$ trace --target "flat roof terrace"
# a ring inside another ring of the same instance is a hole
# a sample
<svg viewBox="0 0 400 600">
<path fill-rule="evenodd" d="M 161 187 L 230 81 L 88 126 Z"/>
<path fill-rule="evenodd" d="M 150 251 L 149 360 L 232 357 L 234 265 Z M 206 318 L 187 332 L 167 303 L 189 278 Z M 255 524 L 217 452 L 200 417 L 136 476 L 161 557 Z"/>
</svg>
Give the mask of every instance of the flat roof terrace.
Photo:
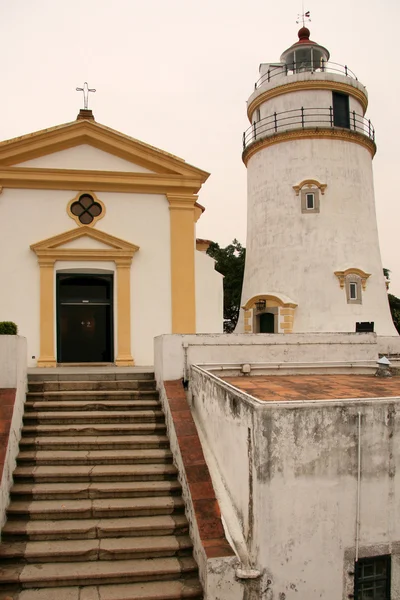
<svg viewBox="0 0 400 600">
<path fill-rule="evenodd" d="M 400 376 L 389 378 L 380 378 L 373 375 L 302 375 L 278 376 L 272 375 L 270 376 L 262 376 L 220 377 L 225 381 L 260 400 L 268 402 L 281 401 L 300 401 L 315 400 L 366 399 L 400 397 Z"/>
</svg>

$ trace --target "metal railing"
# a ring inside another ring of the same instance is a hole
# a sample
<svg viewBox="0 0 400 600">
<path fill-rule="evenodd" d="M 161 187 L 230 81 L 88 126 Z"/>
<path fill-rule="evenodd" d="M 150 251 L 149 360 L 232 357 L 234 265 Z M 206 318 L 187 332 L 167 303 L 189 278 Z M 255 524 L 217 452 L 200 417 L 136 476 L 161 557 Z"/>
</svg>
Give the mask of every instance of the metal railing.
<svg viewBox="0 0 400 600">
<path fill-rule="evenodd" d="M 306 61 L 302 62 L 278 65 L 270 67 L 267 72 L 263 74 L 255 84 L 255 89 L 257 89 L 265 83 L 269 83 L 274 77 L 282 75 L 285 76 L 294 75 L 306 72 L 329 73 L 334 73 L 346 76 L 358 80 L 354 72 L 347 67 L 347 65 L 342 65 L 337 63 L 321 60 L 320 64 Z"/>
<path fill-rule="evenodd" d="M 358 132 L 366 136 L 375 143 L 375 131 L 371 121 L 358 114 L 354 111 L 351 111 L 347 114 L 341 114 L 340 118 L 335 114 L 332 106 L 323 108 L 301 108 L 272 114 L 258 121 L 254 121 L 252 125 L 243 133 L 243 150 L 245 150 L 248 146 L 262 138 L 293 129 L 308 128 L 343 128 Z"/>
</svg>

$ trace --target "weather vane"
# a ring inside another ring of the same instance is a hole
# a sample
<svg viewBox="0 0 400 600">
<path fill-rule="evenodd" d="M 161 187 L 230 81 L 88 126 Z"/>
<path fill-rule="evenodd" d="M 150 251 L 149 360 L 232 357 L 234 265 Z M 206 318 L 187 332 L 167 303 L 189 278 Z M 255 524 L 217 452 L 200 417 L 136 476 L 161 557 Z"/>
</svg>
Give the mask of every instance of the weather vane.
<svg viewBox="0 0 400 600">
<path fill-rule="evenodd" d="M 298 25 L 301 21 L 303 26 L 304 28 L 306 22 L 311 22 L 310 13 L 310 11 L 304 11 L 304 2 L 302 8 L 302 13 L 297 15 L 297 19 L 296 22 Z"/>
<path fill-rule="evenodd" d="M 86 110 L 88 109 L 89 93 L 92 92 L 96 92 L 96 89 L 90 89 L 87 82 L 84 82 L 84 84 L 83 88 L 76 88 L 76 91 L 80 91 L 83 92 L 84 100 L 84 109 Z"/>
</svg>

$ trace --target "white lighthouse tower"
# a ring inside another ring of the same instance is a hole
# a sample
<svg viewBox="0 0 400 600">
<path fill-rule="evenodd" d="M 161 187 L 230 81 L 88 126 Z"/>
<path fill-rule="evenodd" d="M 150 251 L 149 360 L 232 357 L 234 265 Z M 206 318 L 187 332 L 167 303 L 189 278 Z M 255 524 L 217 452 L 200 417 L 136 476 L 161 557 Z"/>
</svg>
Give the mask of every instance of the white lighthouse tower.
<svg viewBox="0 0 400 600">
<path fill-rule="evenodd" d="M 243 135 L 243 158 L 248 174 L 248 218 L 246 262 L 242 296 L 242 308 L 236 332 L 259 333 L 286 333 L 375 331 L 380 336 L 390 336 L 393 341 L 399 341 L 390 313 L 380 254 L 375 209 L 372 162 L 376 149 L 374 127 L 365 115 L 368 101 L 366 89 L 349 68 L 328 61 L 330 56 L 326 48 L 310 40 L 310 32 L 304 25 L 298 32 L 299 40 L 283 53 L 279 63 L 260 64 L 260 77 L 248 102 L 248 115 L 251 125 Z"/>
</svg>

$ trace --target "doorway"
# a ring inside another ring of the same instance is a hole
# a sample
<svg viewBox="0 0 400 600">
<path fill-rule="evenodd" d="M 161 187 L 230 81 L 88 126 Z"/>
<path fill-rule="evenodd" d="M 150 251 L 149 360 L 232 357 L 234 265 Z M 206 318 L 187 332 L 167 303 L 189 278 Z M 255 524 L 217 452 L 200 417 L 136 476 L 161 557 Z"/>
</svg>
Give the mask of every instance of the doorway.
<svg viewBox="0 0 400 600">
<path fill-rule="evenodd" d="M 333 112 L 333 125 L 336 127 L 350 128 L 349 96 L 338 92 L 332 92 Z"/>
<path fill-rule="evenodd" d="M 271 313 L 267 312 L 266 312 L 259 315 L 259 332 L 262 333 L 275 333 L 275 315 Z"/>
<path fill-rule="evenodd" d="M 57 274 L 57 361 L 61 363 L 91 363 L 114 362 L 113 340 L 114 336 L 113 327 L 113 275 L 69 274 Z"/>
</svg>

